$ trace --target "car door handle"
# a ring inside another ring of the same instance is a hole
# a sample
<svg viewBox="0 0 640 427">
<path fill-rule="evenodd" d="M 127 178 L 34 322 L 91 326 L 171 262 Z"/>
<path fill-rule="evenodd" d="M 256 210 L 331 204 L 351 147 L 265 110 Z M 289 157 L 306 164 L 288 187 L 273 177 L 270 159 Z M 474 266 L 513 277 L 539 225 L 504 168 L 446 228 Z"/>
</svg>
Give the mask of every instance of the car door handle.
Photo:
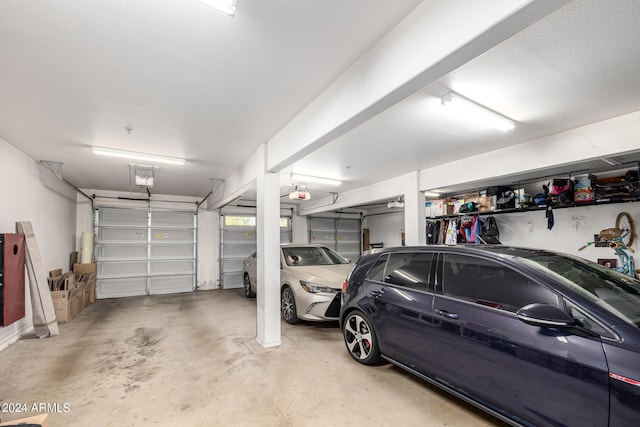
<svg viewBox="0 0 640 427">
<path fill-rule="evenodd" d="M 445 310 L 435 309 L 435 312 L 440 315 L 451 319 L 459 319 L 459 315 L 458 314 L 449 312 Z"/>
<path fill-rule="evenodd" d="M 376 299 L 377 299 L 383 296 L 384 294 L 385 289 L 384 288 L 380 288 L 382 289 L 375 291 L 377 290 L 370 291 L 370 296 L 371 296 Z"/>
</svg>

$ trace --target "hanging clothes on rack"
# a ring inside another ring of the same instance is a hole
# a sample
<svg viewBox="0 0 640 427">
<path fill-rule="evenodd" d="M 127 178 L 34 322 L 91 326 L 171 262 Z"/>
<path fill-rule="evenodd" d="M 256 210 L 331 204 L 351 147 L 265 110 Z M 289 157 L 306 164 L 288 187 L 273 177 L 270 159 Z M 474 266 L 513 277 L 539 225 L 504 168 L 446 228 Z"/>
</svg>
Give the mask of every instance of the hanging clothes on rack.
<svg viewBox="0 0 640 427">
<path fill-rule="evenodd" d="M 440 219 L 442 220 L 439 220 L 439 233 L 437 243 L 440 244 L 444 244 L 446 237 L 446 231 L 448 227 L 448 220 L 444 219 Z"/>
<path fill-rule="evenodd" d="M 445 244 L 452 245 L 453 245 L 457 244 L 458 238 L 458 220 L 454 218 L 451 218 L 447 227 L 445 242 Z"/>
<path fill-rule="evenodd" d="M 480 240 L 479 236 L 481 232 L 481 220 L 478 215 L 474 215 L 473 218 L 473 224 L 471 230 L 471 242 L 475 244 L 479 244 Z"/>
<path fill-rule="evenodd" d="M 427 220 L 427 235 L 426 244 L 434 244 L 438 243 L 438 241 L 440 230 L 440 220 Z"/>
</svg>

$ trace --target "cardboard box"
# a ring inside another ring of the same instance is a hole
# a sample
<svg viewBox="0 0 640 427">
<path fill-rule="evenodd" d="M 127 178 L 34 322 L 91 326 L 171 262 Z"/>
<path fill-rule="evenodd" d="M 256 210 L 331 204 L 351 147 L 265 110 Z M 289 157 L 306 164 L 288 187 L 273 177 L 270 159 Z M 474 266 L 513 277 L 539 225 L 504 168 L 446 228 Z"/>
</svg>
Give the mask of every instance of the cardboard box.
<svg viewBox="0 0 640 427">
<path fill-rule="evenodd" d="M 463 200 L 465 203 L 469 202 L 473 202 L 478 203 L 480 195 L 479 196 L 479 192 L 475 191 L 477 192 L 468 193 L 464 194 Z"/>
<path fill-rule="evenodd" d="M 75 288 L 70 292 L 70 296 L 69 298 L 71 306 L 71 316 L 72 318 L 76 316 L 83 311 L 86 306 L 85 301 L 85 296 L 86 284 L 82 283 L 77 283 Z"/>
<path fill-rule="evenodd" d="M 68 272 L 60 276 L 49 277 L 48 280 L 57 321 L 60 323 L 65 323 L 71 320 L 75 315 L 79 306 L 76 300 L 77 296 L 75 278 L 74 273 Z"/>
<path fill-rule="evenodd" d="M 491 199 L 493 197 L 495 198 L 495 196 L 484 196 L 480 196 L 478 200 L 478 211 L 483 212 L 490 211 L 492 210 Z"/>
<path fill-rule="evenodd" d="M 96 287 L 96 263 L 77 263 L 73 265 L 73 271 L 75 275 L 77 281 L 86 283 L 89 294 L 89 303 L 95 303 Z"/>
<path fill-rule="evenodd" d="M 71 305 L 69 301 L 69 291 L 51 291 L 51 295 L 55 313 L 57 322 L 60 323 L 65 323 L 71 320 L 72 316 Z"/>
<path fill-rule="evenodd" d="M 56 269 L 49 272 L 49 277 L 57 277 L 62 276 L 63 272 L 62 269 Z"/>
<path fill-rule="evenodd" d="M 29 425 L 38 425 L 42 427 L 48 427 L 48 414 L 39 414 L 39 415 L 18 419 L 12 421 L 4 422 L 0 423 L 0 426 L 14 426 L 22 424 Z"/>
</svg>

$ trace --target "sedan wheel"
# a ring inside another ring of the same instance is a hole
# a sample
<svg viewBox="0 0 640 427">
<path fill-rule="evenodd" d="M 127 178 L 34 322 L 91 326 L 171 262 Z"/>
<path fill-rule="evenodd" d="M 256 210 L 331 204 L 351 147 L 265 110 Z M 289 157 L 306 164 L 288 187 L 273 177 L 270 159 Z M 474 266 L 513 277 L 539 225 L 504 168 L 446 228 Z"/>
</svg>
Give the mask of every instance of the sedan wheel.
<svg viewBox="0 0 640 427">
<path fill-rule="evenodd" d="M 256 294 L 251 288 L 251 283 L 249 275 L 246 272 L 244 275 L 244 292 L 246 297 L 249 298 L 255 298 Z"/>
<path fill-rule="evenodd" d="M 380 351 L 378 345 L 376 336 L 369 319 L 361 311 L 354 311 L 349 314 L 343 326 L 343 333 L 346 345 L 352 358 L 361 363 L 367 365 L 376 364 L 380 359 Z"/>
<path fill-rule="evenodd" d="M 281 309 L 284 320 L 288 323 L 293 324 L 299 323 L 299 319 L 297 315 L 295 299 L 291 288 L 287 286 L 282 290 L 281 299 Z"/>
</svg>

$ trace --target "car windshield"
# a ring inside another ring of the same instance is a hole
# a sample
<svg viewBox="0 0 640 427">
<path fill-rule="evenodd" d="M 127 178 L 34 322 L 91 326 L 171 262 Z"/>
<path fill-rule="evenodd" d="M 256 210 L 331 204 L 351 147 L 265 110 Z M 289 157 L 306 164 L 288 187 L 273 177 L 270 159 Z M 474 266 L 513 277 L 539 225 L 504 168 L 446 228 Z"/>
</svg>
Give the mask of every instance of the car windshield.
<svg viewBox="0 0 640 427">
<path fill-rule="evenodd" d="M 288 266 L 299 266 L 322 265 L 349 264 L 348 260 L 336 252 L 326 247 L 285 247 L 283 251 L 286 262 Z"/>
<path fill-rule="evenodd" d="M 548 255 L 540 255 L 521 259 L 524 263 L 562 283 L 617 316 L 622 318 L 635 325 L 640 327 L 640 281 L 595 263 L 590 262 L 568 256 Z"/>
</svg>

